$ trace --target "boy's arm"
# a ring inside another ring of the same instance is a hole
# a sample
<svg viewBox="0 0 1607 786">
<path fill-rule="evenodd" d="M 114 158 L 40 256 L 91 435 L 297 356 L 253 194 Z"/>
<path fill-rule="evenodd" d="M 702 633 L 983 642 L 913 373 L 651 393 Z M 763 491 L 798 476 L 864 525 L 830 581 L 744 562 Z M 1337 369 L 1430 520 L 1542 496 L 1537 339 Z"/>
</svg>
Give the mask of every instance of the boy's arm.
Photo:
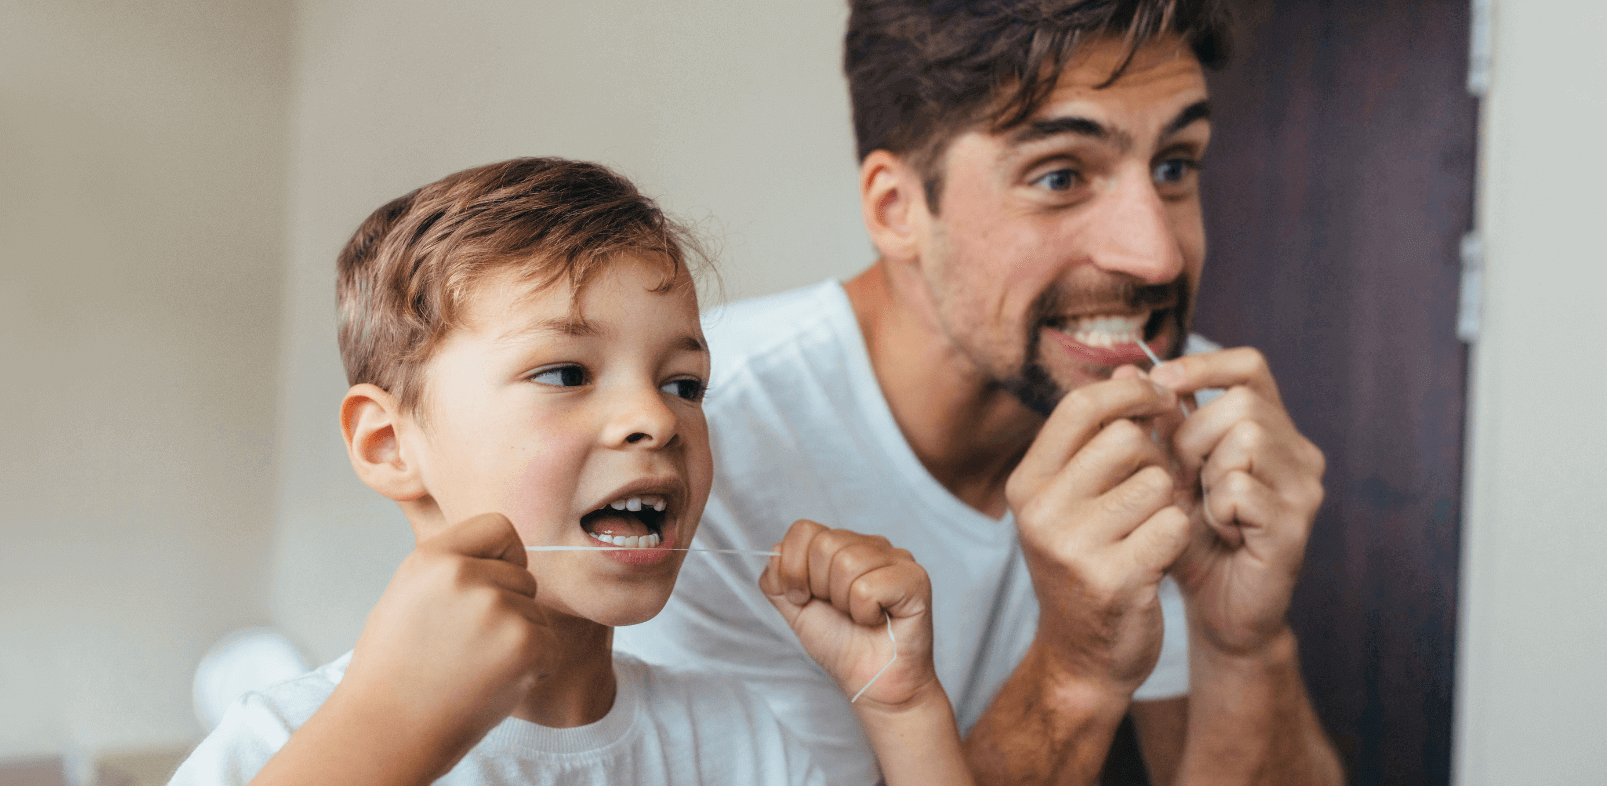
<svg viewBox="0 0 1607 786">
<path fill-rule="evenodd" d="M 790 625 L 806 649 L 854 700 L 854 707 L 878 758 L 886 784 L 932 786 L 971 784 L 952 707 L 936 675 L 932 658 L 931 587 L 926 573 L 905 550 L 893 548 L 885 538 L 826 528 L 815 522 L 800 520 L 789 530 L 760 580 L 761 589 Z"/>
<path fill-rule="evenodd" d="M 362 783 L 377 786 L 430 783 L 450 770 L 528 692 L 545 637 L 543 611 L 534 603 L 537 582 L 526 569 L 524 546 L 505 516 L 490 514 L 469 519 L 423 542 L 403 562 L 365 624 L 345 676 L 328 699 L 251 781 L 252 785 Z"/>
</svg>

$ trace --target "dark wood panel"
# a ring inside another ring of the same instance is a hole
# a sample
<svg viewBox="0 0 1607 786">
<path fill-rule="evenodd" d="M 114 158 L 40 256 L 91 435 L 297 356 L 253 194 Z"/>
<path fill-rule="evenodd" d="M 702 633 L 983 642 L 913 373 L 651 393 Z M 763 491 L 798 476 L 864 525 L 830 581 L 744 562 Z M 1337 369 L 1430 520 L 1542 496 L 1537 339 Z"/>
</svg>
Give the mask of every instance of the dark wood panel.
<svg viewBox="0 0 1607 786">
<path fill-rule="evenodd" d="M 1288 0 L 1253 10 L 1240 54 L 1229 71 L 1212 77 L 1214 135 L 1204 180 L 1209 250 L 1196 329 L 1220 342 L 1256 346 L 1268 356 L 1294 419 L 1329 458 L 1328 499 L 1319 516 L 1292 613 L 1313 698 L 1356 784 L 1446 784 L 1449 780 L 1466 352 L 1454 334 L 1459 269 L 1458 242 L 1471 223 L 1476 106 L 1465 90 L 1468 0 L 1326 2 Z"/>
</svg>

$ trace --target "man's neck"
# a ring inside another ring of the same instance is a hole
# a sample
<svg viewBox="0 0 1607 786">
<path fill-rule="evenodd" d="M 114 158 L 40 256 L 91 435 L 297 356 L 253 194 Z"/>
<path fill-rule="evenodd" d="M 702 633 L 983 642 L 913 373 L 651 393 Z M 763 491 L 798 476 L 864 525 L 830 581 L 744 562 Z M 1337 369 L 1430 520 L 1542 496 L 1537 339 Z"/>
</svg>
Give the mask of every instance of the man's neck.
<svg viewBox="0 0 1607 786">
<path fill-rule="evenodd" d="M 843 285 L 859 322 L 879 386 L 907 443 L 930 474 L 962 502 L 987 515 L 1000 518 L 1007 510 L 1004 493 L 1007 480 L 1044 421 L 999 387 L 947 338 L 928 303 L 911 294 L 919 282 L 892 282 L 890 277 L 914 273 L 901 271 L 882 260 Z"/>
</svg>

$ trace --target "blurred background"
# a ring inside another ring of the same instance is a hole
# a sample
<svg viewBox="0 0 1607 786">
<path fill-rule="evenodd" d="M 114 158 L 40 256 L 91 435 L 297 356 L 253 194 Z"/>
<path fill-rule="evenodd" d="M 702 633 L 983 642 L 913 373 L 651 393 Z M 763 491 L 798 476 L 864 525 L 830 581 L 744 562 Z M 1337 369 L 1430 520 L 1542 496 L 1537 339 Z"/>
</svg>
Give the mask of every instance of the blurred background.
<svg viewBox="0 0 1607 786">
<path fill-rule="evenodd" d="M 519 155 L 559 155 L 611 164 L 718 242 L 725 295 L 732 300 L 855 273 L 874 258 L 861 226 L 840 43 L 847 10 L 836 0 L 702 0 L 482 3 L 0 0 L 0 783 L 157 783 L 203 733 L 191 688 L 202 654 L 234 630 L 271 625 L 315 664 L 347 651 L 412 537 L 399 512 L 352 476 L 338 433 L 336 407 L 345 387 L 334 340 L 333 257 L 356 224 L 380 203 L 453 170 Z M 1210 249 L 1198 328 L 1215 340 L 1266 350 L 1297 421 L 1330 456 L 1329 489 L 1294 610 L 1314 700 L 1358 784 L 1607 784 L 1601 647 L 1607 646 L 1607 427 L 1603 427 L 1604 157 L 1607 9 L 1586 0 L 1259 1 L 1247 6 L 1241 58 L 1212 80 L 1216 137 L 1205 177 Z M 1482 272 L 1470 308 L 1458 307 L 1464 266 Z"/>
</svg>

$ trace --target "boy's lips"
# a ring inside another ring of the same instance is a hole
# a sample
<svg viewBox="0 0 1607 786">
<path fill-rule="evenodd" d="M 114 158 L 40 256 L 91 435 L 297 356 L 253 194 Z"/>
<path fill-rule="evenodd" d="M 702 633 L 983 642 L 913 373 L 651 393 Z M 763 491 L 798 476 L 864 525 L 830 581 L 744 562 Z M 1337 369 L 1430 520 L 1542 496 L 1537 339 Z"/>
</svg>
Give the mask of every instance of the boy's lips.
<svg viewBox="0 0 1607 786">
<path fill-rule="evenodd" d="M 610 493 L 606 499 L 581 518 L 579 523 L 586 536 L 588 544 L 599 548 L 602 554 L 625 564 L 638 565 L 657 562 L 667 557 L 676 540 L 680 515 L 686 506 L 680 484 L 676 478 L 655 478 L 632 482 Z"/>
</svg>

